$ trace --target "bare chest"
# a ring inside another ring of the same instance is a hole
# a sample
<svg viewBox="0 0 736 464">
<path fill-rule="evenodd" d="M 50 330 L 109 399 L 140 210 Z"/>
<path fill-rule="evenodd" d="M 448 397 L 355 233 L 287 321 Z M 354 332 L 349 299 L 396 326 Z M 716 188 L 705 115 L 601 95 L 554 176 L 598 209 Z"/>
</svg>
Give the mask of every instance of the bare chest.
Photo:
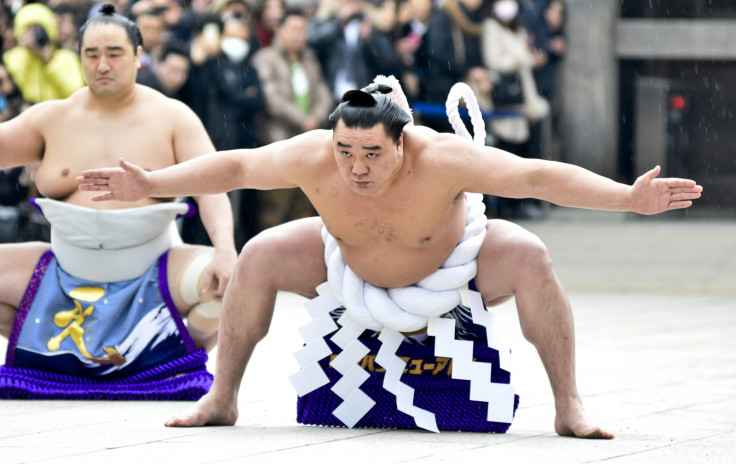
<svg viewBox="0 0 736 464">
<path fill-rule="evenodd" d="M 331 235 L 347 246 L 359 248 L 395 248 L 416 249 L 424 247 L 436 242 L 437 238 L 444 236 L 447 229 L 454 229 L 453 222 L 465 220 L 458 213 L 457 205 L 459 200 L 449 192 L 443 192 L 432 189 L 420 182 L 408 182 L 385 195 L 360 197 L 341 185 L 343 180 L 339 179 L 333 184 L 329 184 L 313 201 Z"/>
<path fill-rule="evenodd" d="M 64 199 L 77 192 L 75 177 L 86 169 L 117 166 L 121 157 L 140 165 L 146 169 L 155 169 L 174 164 L 173 138 L 164 125 L 152 122 L 124 120 L 120 121 L 110 121 L 94 118 L 66 118 L 45 132 L 45 148 L 43 157 L 36 174 L 36 183 L 40 192 L 49 198 Z"/>
</svg>

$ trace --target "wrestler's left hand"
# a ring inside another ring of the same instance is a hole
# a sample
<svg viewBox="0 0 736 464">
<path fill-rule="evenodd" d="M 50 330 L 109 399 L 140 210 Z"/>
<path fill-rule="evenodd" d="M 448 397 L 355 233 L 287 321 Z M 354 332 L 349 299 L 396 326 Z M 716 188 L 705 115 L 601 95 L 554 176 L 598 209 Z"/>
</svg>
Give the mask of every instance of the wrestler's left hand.
<svg viewBox="0 0 736 464">
<path fill-rule="evenodd" d="M 92 201 L 106 201 L 110 200 L 127 201 L 136 201 L 149 196 L 152 185 L 149 179 L 150 174 L 135 164 L 127 162 L 120 158 L 120 168 L 106 168 L 86 170 L 76 178 L 80 190 L 95 191 L 105 191 L 109 193 L 93 196 Z"/>
<path fill-rule="evenodd" d="M 661 172 L 660 165 L 639 177 L 631 188 L 632 211 L 642 214 L 655 214 L 674 209 L 686 208 L 692 205 L 692 200 L 700 197 L 703 188 L 692 180 L 675 178 L 668 178 L 658 179 L 657 175 Z"/>
<path fill-rule="evenodd" d="M 234 249 L 216 249 L 214 258 L 208 267 L 205 271 L 205 278 L 202 290 L 205 294 L 212 291 L 217 301 L 221 301 L 227 286 L 232 276 L 237 260 L 237 254 Z"/>
</svg>

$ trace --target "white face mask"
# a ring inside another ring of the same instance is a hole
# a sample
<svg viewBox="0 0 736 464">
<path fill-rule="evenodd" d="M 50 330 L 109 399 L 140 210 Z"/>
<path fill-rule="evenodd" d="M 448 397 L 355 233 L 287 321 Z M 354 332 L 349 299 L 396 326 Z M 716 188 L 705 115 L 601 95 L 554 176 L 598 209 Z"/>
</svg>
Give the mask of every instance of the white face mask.
<svg viewBox="0 0 736 464">
<path fill-rule="evenodd" d="M 517 15 L 519 10 L 519 6 L 517 2 L 513 0 L 501 0 L 503 1 L 496 2 L 493 6 L 493 12 L 495 17 L 499 20 L 505 23 L 509 23 L 515 19 Z"/>
<path fill-rule="evenodd" d="M 235 37 L 227 37 L 222 39 L 221 44 L 221 51 L 232 61 L 238 63 L 242 61 L 248 54 L 251 45 L 246 41 Z"/>
</svg>

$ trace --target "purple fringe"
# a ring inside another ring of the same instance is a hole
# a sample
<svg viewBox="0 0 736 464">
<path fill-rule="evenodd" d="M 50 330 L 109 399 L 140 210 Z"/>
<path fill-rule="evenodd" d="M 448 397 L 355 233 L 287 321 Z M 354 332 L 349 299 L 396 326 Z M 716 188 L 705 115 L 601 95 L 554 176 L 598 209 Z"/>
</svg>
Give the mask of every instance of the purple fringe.
<svg viewBox="0 0 736 464">
<path fill-rule="evenodd" d="M 61 374 L 32 370 L 10 368 L 6 366 L 0 366 L 0 398 L 25 399 L 93 399 L 116 400 L 196 400 L 209 391 L 214 377 L 205 368 L 207 357 L 205 350 L 200 350 L 190 355 L 169 362 L 126 378 L 113 381 L 98 380 Z"/>
<path fill-rule="evenodd" d="M 15 349 L 23 324 L 33 302 L 43 277 L 53 256 L 52 252 L 49 250 L 42 255 L 34 269 L 32 276 L 22 298 L 20 305 L 17 310 L 13 326 L 10 334 L 6 356 L 6 366 L 10 367 L 14 367 L 15 355 Z"/>
<path fill-rule="evenodd" d="M 426 371 L 421 374 L 403 374 L 400 380 L 415 389 L 414 404 L 435 414 L 439 430 L 505 433 L 511 424 L 487 421 L 487 403 L 469 400 L 470 381 L 452 379 L 445 368 L 436 375 Z M 361 387 L 362 391 L 376 401 L 376 405 L 355 425 L 359 428 L 380 428 L 417 429 L 414 418 L 396 409 L 396 398 L 382 387 L 384 372 L 368 371 L 369 377 Z M 341 377 L 339 373 L 329 366 L 330 356 L 319 362 L 330 380 L 329 384 L 297 399 L 297 422 L 305 424 L 344 427 L 343 423 L 331 413 L 343 401 L 330 389 Z M 477 341 L 474 345 L 474 360 L 492 363 L 492 381 L 498 383 L 510 383 L 510 374 L 498 367 L 498 352 Z M 404 343 L 399 348 L 396 356 L 435 361 L 434 344 L 414 345 Z M 370 350 L 369 356 L 377 354 L 380 343 L 376 338 L 360 338 Z M 339 353 L 339 349 L 327 339 L 328 344 L 334 353 Z M 519 396 L 515 394 L 514 413 L 519 406 Z"/>
<path fill-rule="evenodd" d="M 197 351 L 197 346 L 186 328 L 184 323 L 178 310 L 173 302 L 168 285 L 168 252 L 164 252 L 158 259 L 159 270 L 158 275 L 158 286 L 163 300 L 169 310 L 172 317 L 177 327 L 187 352 L 191 354 Z"/>
</svg>

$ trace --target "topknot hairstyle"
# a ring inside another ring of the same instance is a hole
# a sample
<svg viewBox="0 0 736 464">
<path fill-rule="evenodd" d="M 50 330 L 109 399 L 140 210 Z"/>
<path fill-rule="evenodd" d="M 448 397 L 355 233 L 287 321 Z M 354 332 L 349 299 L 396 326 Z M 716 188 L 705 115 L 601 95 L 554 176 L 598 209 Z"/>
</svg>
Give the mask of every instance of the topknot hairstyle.
<svg viewBox="0 0 736 464">
<path fill-rule="evenodd" d="M 138 47 L 143 45 L 143 38 L 136 24 L 127 17 L 117 13 L 115 4 L 109 3 L 104 3 L 97 10 L 98 14 L 89 19 L 80 29 L 79 38 L 80 53 L 85 33 L 88 27 L 95 24 L 116 24 L 124 29 L 133 48 L 135 54 Z"/>
<path fill-rule="evenodd" d="M 405 125 L 411 122 L 411 116 L 401 109 L 398 104 L 386 95 L 394 91 L 391 87 L 384 84 L 373 83 L 360 90 L 352 90 L 345 92 L 340 103 L 328 118 L 333 130 L 341 119 L 347 128 L 369 129 L 380 123 L 384 126 L 386 133 L 397 144 Z"/>
</svg>

